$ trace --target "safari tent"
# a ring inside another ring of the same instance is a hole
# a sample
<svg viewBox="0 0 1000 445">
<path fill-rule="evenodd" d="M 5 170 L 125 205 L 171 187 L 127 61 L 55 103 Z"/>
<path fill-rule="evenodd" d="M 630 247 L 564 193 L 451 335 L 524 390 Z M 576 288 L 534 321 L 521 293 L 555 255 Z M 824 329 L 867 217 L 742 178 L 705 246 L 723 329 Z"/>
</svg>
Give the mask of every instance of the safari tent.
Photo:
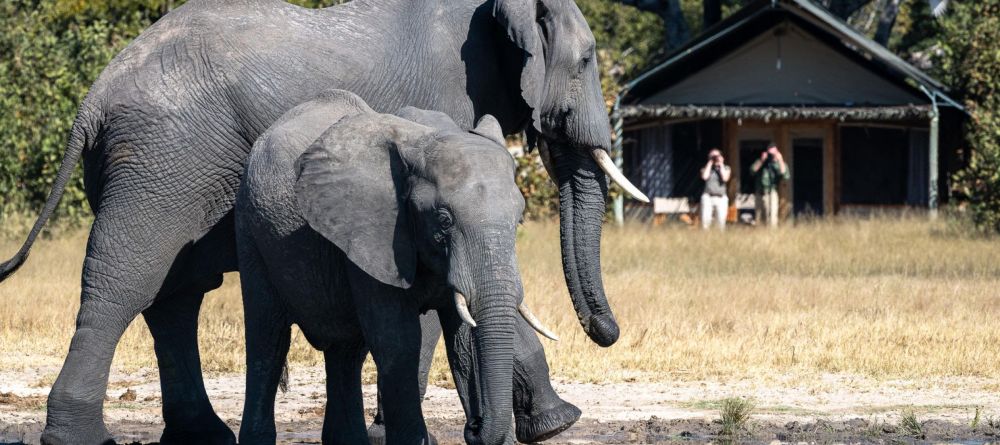
<svg viewBox="0 0 1000 445">
<path fill-rule="evenodd" d="M 698 173 L 710 148 L 719 147 L 734 170 L 729 187 L 730 201 L 747 214 L 753 209 L 753 184 L 748 167 L 771 140 L 779 146 L 792 172 L 780 189 L 783 216 L 909 208 L 936 209 L 947 188 L 947 177 L 968 160 L 960 150 L 963 109 L 946 94 L 946 87 L 809 0 L 758 0 L 719 22 L 628 83 L 614 110 L 621 160 L 626 176 L 653 200 L 650 205 L 629 201 L 626 213 L 638 217 L 687 211 L 694 204 L 703 187 Z"/>
</svg>

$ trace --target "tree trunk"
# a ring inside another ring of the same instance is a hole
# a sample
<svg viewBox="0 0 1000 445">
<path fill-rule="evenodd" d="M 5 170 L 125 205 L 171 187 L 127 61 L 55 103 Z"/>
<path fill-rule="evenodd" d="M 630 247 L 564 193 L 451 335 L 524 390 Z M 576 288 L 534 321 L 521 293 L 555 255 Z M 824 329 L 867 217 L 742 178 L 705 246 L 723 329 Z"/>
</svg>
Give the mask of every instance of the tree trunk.
<svg viewBox="0 0 1000 445">
<path fill-rule="evenodd" d="M 899 12 L 900 0 L 886 0 L 880 15 L 878 26 L 874 39 L 875 41 L 884 46 L 888 46 L 889 39 L 890 39 L 895 22 Z"/>
<path fill-rule="evenodd" d="M 703 0 L 703 29 L 706 29 L 713 25 L 721 20 L 721 0 Z"/>
</svg>

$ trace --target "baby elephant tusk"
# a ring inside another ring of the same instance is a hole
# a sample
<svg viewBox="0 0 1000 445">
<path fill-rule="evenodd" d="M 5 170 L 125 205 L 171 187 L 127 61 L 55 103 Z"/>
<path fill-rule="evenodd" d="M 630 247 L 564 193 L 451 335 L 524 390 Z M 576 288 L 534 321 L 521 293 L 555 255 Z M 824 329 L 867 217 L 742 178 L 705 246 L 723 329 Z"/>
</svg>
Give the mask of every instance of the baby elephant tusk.
<svg viewBox="0 0 1000 445">
<path fill-rule="evenodd" d="M 477 325 L 470 313 L 468 307 L 468 303 L 464 295 L 458 292 L 455 292 L 454 296 L 456 308 L 461 319 L 472 327 L 476 327 Z"/>
<path fill-rule="evenodd" d="M 592 157 L 605 173 L 616 183 L 620 186 L 630 195 L 641 202 L 649 203 L 649 198 L 630 182 L 615 165 L 613 161 L 605 150 L 598 148 L 594 148 L 591 152 Z"/>
<path fill-rule="evenodd" d="M 518 307 L 518 311 L 531 327 L 544 336 L 554 341 L 559 341 L 559 337 L 541 323 L 534 314 L 530 311 L 526 305 L 522 302 Z"/>
</svg>

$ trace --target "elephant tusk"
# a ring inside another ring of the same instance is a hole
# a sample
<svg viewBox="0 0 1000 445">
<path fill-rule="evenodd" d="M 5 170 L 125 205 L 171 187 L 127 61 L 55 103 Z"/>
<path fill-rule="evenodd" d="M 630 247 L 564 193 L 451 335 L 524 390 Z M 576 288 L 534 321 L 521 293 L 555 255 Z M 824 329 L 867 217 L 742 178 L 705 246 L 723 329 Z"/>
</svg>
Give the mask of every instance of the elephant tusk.
<svg viewBox="0 0 1000 445">
<path fill-rule="evenodd" d="M 600 148 L 596 148 L 591 151 L 592 157 L 605 173 L 616 183 L 620 186 L 630 195 L 641 202 L 648 203 L 650 199 L 644 194 L 628 180 L 616 166 L 606 151 Z"/>
<path fill-rule="evenodd" d="M 518 307 L 519 312 L 528 324 L 540 334 L 549 339 L 555 341 L 559 341 L 559 337 L 554 333 L 543 325 L 537 318 L 528 308 L 525 303 L 522 302 Z"/>
<path fill-rule="evenodd" d="M 476 327 L 477 325 L 470 313 L 468 307 L 468 303 L 464 295 L 458 292 L 455 292 L 454 296 L 456 308 L 461 319 L 472 327 Z"/>
</svg>

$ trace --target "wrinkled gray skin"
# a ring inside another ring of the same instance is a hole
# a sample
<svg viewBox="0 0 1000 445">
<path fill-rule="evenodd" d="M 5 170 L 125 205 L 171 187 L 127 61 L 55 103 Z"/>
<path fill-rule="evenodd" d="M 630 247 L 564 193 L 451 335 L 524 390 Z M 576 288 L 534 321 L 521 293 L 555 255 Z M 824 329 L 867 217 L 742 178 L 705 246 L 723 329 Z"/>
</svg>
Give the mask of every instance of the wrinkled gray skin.
<svg viewBox="0 0 1000 445">
<path fill-rule="evenodd" d="M 368 440 L 361 400 L 361 367 L 368 348 L 377 365 L 383 396 L 392 401 L 383 405 L 387 442 L 420 444 L 428 439 L 421 412 L 417 374 L 421 343 L 420 313 L 432 308 L 440 314 L 450 360 L 463 404 L 474 428 L 465 431 L 469 444 L 512 444 L 512 388 L 517 308 L 524 296 L 513 246 L 525 203 L 514 183 L 514 163 L 504 147 L 502 130 L 488 114 L 470 134 L 447 121 L 442 127 L 426 126 L 394 115 L 378 114 L 352 93 L 335 90 L 290 110 L 262 135 L 251 151 L 237 199 L 235 212 L 239 263 L 242 276 L 247 338 L 247 397 L 239 440 L 241 444 L 275 443 L 274 398 L 288 346 L 291 324 L 296 323 L 313 346 L 325 352 L 328 398 L 323 431 L 323 443 L 362 443 Z M 472 331 L 458 319 L 453 296 L 456 290 L 466 296 L 476 327 Z M 409 108 L 402 114 L 428 113 Z"/>
<path fill-rule="evenodd" d="M 405 105 L 444 112 L 463 128 L 471 128 L 479 117 L 491 113 L 508 135 L 526 128 L 531 136 L 547 142 L 560 193 L 563 268 L 573 304 L 586 333 L 600 345 L 611 345 L 619 332 L 605 298 L 600 273 L 599 243 L 607 188 L 606 177 L 586 152 L 593 147 L 609 149 L 610 135 L 594 57 L 594 38 L 573 0 L 361 0 L 321 10 L 309 10 L 275 0 L 193 1 L 174 10 L 148 29 L 110 63 L 81 104 L 53 190 L 25 244 L 13 258 L 0 266 L 0 280 L 23 264 L 31 245 L 57 204 L 76 163 L 82 155 L 88 199 L 95 214 L 83 267 L 81 307 L 65 364 L 50 393 L 44 443 L 101 443 L 110 438 L 101 416 L 113 351 L 126 327 L 142 312 L 152 333 L 160 371 L 165 426 L 162 442 L 232 442 L 232 434 L 213 412 L 202 382 L 197 345 L 197 316 L 204 293 L 221 285 L 222 273 L 237 269 L 232 210 L 245 158 L 257 137 L 287 110 L 332 87 L 354 91 L 378 112 L 391 112 Z M 531 406 L 516 407 L 518 419 L 529 415 L 533 424 L 560 408 L 536 403 L 557 398 L 530 387 L 517 393 Z M 541 358 L 541 347 L 535 339 L 525 356 Z"/>
</svg>

